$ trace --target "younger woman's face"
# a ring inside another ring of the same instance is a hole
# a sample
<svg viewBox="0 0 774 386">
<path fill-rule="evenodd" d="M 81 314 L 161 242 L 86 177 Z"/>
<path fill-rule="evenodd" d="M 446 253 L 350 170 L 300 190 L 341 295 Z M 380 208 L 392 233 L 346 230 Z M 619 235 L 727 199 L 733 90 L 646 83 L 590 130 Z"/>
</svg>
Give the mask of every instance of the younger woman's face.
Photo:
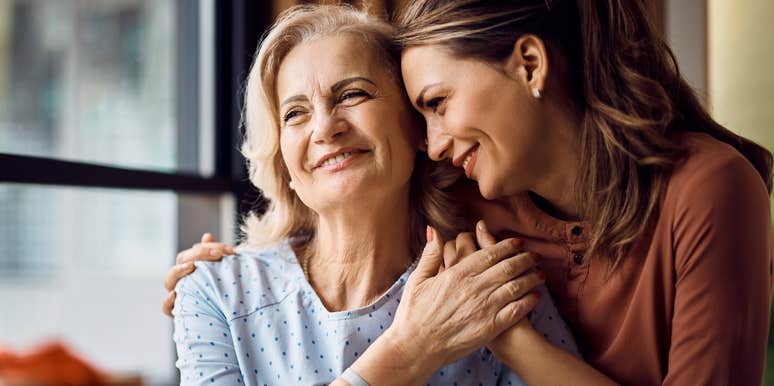
<svg viewBox="0 0 774 386">
<path fill-rule="evenodd" d="M 454 165 L 463 168 L 467 177 L 477 181 L 482 195 L 488 199 L 514 194 L 531 188 L 550 164 L 545 147 L 549 146 L 547 125 L 540 112 L 539 100 L 533 96 L 526 71 L 516 62 L 501 67 L 474 59 L 455 57 L 442 47 L 434 45 L 407 48 L 402 55 L 402 73 L 408 95 L 414 106 L 424 117 L 427 123 L 428 154 L 434 160 L 451 159 Z"/>
</svg>

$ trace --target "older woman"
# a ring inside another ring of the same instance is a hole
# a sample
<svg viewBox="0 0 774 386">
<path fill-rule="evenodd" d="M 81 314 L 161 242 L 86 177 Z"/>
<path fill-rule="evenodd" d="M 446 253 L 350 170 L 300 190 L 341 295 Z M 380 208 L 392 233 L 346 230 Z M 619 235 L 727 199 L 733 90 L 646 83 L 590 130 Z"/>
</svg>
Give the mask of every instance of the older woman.
<svg viewBox="0 0 774 386">
<path fill-rule="evenodd" d="M 250 166 L 251 179 L 272 202 L 264 217 L 250 217 L 244 227 L 248 245 L 219 263 L 197 263 L 197 270 L 177 283 L 174 323 L 182 383 L 187 384 L 362 384 L 363 379 L 380 384 L 522 384 L 521 379 L 481 347 L 518 322 L 537 304 L 529 320 L 556 344 L 574 353 L 574 344 L 545 291 L 539 304 L 535 289 L 544 281 L 542 271 L 528 272 L 535 264 L 536 254 L 518 253 L 519 242 L 509 238 L 451 266 L 443 266 L 441 234 L 454 234 L 458 225 L 451 220 L 448 196 L 432 184 L 419 183 L 424 176 L 441 174 L 416 153 L 422 139 L 400 83 L 396 52 L 391 43 L 391 27 L 348 8 L 330 6 L 293 8 L 278 21 L 261 45 L 249 77 L 245 104 L 247 136 L 243 149 Z M 416 260 L 426 238 L 428 243 L 420 260 Z"/>
</svg>

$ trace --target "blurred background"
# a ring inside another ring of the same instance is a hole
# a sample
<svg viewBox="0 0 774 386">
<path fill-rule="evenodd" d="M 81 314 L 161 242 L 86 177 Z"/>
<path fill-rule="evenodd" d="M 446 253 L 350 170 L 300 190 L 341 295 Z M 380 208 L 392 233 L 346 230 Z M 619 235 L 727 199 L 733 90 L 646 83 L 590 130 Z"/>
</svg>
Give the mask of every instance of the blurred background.
<svg viewBox="0 0 774 386">
<path fill-rule="evenodd" d="M 260 203 L 260 195 L 249 187 L 239 152 L 239 107 L 244 78 L 259 37 L 279 11 L 299 1 L 197 0 L 0 0 L 0 305 L 0 346 L 21 352 L 56 338 L 97 367 L 119 374 L 141 375 L 146 385 L 169 385 L 178 383 L 171 320 L 162 315 L 163 277 L 179 250 L 190 247 L 206 230 L 229 242 L 235 240 L 239 215 Z M 774 151 L 774 24 L 774 3 L 770 0 L 653 0 L 652 17 L 672 45 L 683 72 L 721 123 Z M 399 0 L 370 1 L 375 12 L 392 12 L 402 4 Z M 774 386 L 774 355 L 768 355 L 769 373 L 766 384 Z"/>
</svg>

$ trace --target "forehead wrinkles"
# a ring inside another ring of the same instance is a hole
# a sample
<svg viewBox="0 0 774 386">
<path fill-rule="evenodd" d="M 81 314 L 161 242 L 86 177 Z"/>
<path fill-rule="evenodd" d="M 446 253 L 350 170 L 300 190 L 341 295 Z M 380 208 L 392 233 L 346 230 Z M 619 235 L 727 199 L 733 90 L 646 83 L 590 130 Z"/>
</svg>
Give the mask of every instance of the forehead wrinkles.
<svg viewBox="0 0 774 386">
<path fill-rule="evenodd" d="M 390 70 L 390 66 L 382 57 L 381 50 L 376 43 L 367 42 L 355 35 L 339 35 L 319 38 L 301 43 L 292 49 L 282 61 L 279 67 L 276 89 L 280 101 L 291 95 L 310 93 L 312 83 L 317 95 L 327 95 L 330 91 L 330 86 L 342 79 L 353 77 L 365 77 L 375 82 L 381 91 L 386 87 L 384 81 L 394 82 L 400 89 L 400 85 Z M 279 95 L 280 91 L 284 91 L 284 95 Z"/>
</svg>

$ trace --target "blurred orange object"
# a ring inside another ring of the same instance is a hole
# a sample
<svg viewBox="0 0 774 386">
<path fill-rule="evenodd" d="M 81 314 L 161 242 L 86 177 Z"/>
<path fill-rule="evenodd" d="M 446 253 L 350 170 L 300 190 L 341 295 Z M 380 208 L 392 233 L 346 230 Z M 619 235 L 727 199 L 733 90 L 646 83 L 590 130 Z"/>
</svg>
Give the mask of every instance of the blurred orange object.
<svg viewBox="0 0 774 386">
<path fill-rule="evenodd" d="M 22 355 L 14 353 L 0 345 L 0 384 L 7 386 L 27 385 L 48 386 L 74 386 L 125 385 L 141 385 L 139 379 L 123 379 L 119 380 L 97 369 L 76 355 L 63 344 L 59 342 L 53 342 L 39 347 L 29 353 Z"/>
</svg>

